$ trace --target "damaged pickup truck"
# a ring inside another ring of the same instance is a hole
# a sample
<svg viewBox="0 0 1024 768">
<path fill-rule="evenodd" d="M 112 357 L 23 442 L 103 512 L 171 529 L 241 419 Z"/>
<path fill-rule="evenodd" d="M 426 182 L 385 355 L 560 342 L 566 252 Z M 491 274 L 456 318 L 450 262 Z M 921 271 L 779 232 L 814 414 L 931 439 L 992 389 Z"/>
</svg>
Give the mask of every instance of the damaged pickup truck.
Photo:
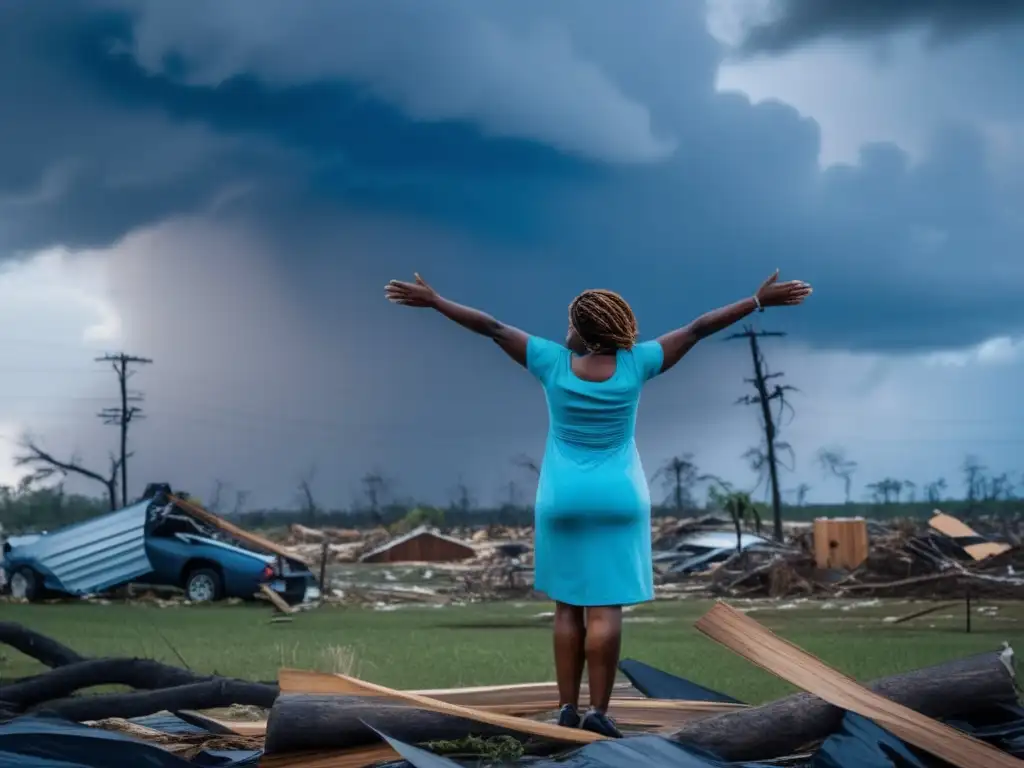
<svg viewBox="0 0 1024 768">
<path fill-rule="evenodd" d="M 320 598 L 320 588 L 307 563 L 268 540 L 241 529 L 174 493 L 167 484 L 151 484 L 140 501 L 121 510 L 36 537 L 5 542 L 2 563 L 11 595 L 33 601 L 52 595 L 81 596 L 102 593 L 129 583 L 181 588 L 191 602 L 216 601 L 232 597 L 252 600 L 264 584 L 291 605 Z"/>
</svg>

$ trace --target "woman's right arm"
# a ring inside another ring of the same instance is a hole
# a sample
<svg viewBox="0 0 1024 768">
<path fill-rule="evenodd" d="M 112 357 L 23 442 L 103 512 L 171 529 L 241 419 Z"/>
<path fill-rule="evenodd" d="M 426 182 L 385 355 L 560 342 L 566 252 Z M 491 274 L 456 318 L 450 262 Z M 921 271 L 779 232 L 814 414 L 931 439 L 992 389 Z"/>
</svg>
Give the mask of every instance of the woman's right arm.
<svg viewBox="0 0 1024 768">
<path fill-rule="evenodd" d="M 777 271 L 765 281 L 753 296 L 703 314 L 688 324 L 658 338 L 663 351 L 662 372 L 669 370 L 678 363 L 697 342 L 734 324 L 754 312 L 769 306 L 798 305 L 812 293 L 811 285 L 802 281 L 777 282 L 778 275 Z"/>
<path fill-rule="evenodd" d="M 519 329 L 505 324 L 485 312 L 453 302 L 435 294 L 433 308 L 444 316 L 460 325 L 468 330 L 491 339 L 510 357 L 522 366 L 526 366 L 528 335 Z"/>
<path fill-rule="evenodd" d="M 425 308 L 429 307 L 468 330 L 491 339 L 507 354 L 520 365 L 527 366 L 527 355 L 528 335 L 519 329 L 502 323 L 492 316 L 479 310 L 443 298 L 416 273 L 414 283 L 391 281 L 385 288 L 385 295 L 390 301 L 401 305 Z"/>
</svg>

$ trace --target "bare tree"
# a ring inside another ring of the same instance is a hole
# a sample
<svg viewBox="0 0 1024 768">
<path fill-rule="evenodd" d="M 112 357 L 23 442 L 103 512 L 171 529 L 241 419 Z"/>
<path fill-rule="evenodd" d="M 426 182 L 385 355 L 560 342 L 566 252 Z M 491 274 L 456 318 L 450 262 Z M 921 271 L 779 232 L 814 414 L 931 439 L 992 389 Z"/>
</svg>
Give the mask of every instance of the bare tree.
<svg viewBox="0 0 1024 768">
<path fill-rule="evenodd" d="M 975 455 L 966 455 L 962 467 L 964 478 L 966 501 L 972 506 L 983 498 L 985 492 L 987 468 L 981 464 Z"/>
<path fill-rule="evenodd" d="M 794 386 L 776 384 L 773 389 L 769 389 L 769 381 L 785 375 L 780 372 L 772 373 L 768 371 L 759 347 L 759 339 L 771 337 L 784 337 L 785 333 L 769 331 L 757 331 L 751 326 L 747 326 L 743 331 L 726 337 L 726 340 L 744 339 L 748 342 L 752 358 L 754 377 L 744 381 L 754 386 L 756 394 L 744 396 L 738 399 L 737 404 L 759 406 L 764 433 L 765 457 L 769 478 L 773 512 L 773 535 L 776 540 L 782 542 L 783 536 L 781 510 L 781 491 L 778 478 L 777 439 L 777 420 L 785 408 L 792 413 L 792 409 L 786 399 L 786 392 L 797 391 Z M 772 400 L 779 404 L 779 412 L 777 416 L 772 413 L 771 406 Z"/>
<path fill-rule="evenodd" d="M 983 497 L 984 501 L 992 501 L 1007 500 L 1013 498 L 1014 490 L 1014 486 L 1008 474 L 1004 472 L 988 479 Z"/>
<path fill-rule="evenodd" d="M 852 478 L 858 468 L 858 463 L 848 458 L 844 449 L 836 447 L 818 449 L 817 462 L 826 475 L 830 475 L 843 480 L 845 503 L 849 504 L 851 500 Z"/>
<path fill-rule="evenodd" d="M 250 494 L 249 490 L 240 490 L 235 491 L 235 499 L 232 511 L 232 516 L 237 517 L 243 513 Z"/>
<path fill-rule="evenodd" d="M 372 471 L 363 476 L 362 481 L 363 491 L 368 510 L 377 524 L 383 524 L 383 519 L 381 512 L 381 507 L 390 484 L 379 471 Z"/>
<path fill-rule="evenodd" d="M 226 485 L 219 479 L 215 479 L 209 500 L 206 506 L 211 512 L 219 513 L 221 509 L 223 495 Z"/>
<path fill-rule="evenodd" d="M 806 503 L 806 499 L 807 495 L 811 489 L 810 485 L 806 483 L 800 483 L 795 490 L 796 506 L 804 506 Z"/>
<path fill-rule="evenodd" d="M 941 477 L 936 480 L 925 484 L 925 495 L 928 502 L 932 504 L 937 504 L 941 502 L 947 489 L 947 481 Z"/>
<path fill-rule="evenodd" d="M 117 376 L 119 384 L 120 406 L 102 409 L 98 415 L 106 424 L 118 426 L 120 431 L 120 457 L 119 461 L 122 491 L 121 495 L 123 505 L 128 503 L 128 490 L 127 467 L 129 455 L 127 448 L 129 425 L 135 420 L 144 418 L 141 407 L 132 404 L 141 402 L 143 398 L 141 393 L 128 391 L 128 381 L 135 373 L 130 366 L 152 364 L 151 359 L 121 353 L 111 354 L 96 358 L 96 362 L 109 362 Z"/>
<path fill-rule="evenodd" d="M 693 488 L 703 479 L 699 473 L 692 453 L 687 453 L 680 456 L 675 456 L 665 463 L 655 474 L 655 478 L 660 478 L 665 486 L 669 491 L 669 497 L 672 501 L 673 509 L 677 512 L 694 505 Z"/>
<path fill-rule="evenodd" d="M 317 518 L 318 508 L 312 489 L 312 485 L 316 475 L 316 469 L 315 465 L 311 465 L 301 477 L 298 482 L 297 493 L 301 516 L 304 521 L 309 524 L 313 524 Z"/>
<path fill-rule="evenodd" d="M 901 481 L 901 490 L 906 493 L 904 499 L 911 503 L 916 502 L 917 484 L 913 481 L 905 479 Z"/>
<path fill-rule="evenodd" d="M 524 469 L 537 478 L 539 478 L 541 470 L 540 464 L 531 457 L 525 454 L 520 454 L 512 460 L 515 465 L 523 469 Z"/>
<path fill-rule="evenodd" d="M 472 495 L 469 488 L 460 475 L 458 481 L 450 493 L 451 498 L 450 509 L 460 514 L 465 518 L 469 513 L 473 505 Z"/>
<path fill-rule="evenodd" d="M 73 456 L 67 461 L 60 460 L 41 448 L 30 436 L 24 436 L 20 445 L 22 453 L 14 458 L 15 466 L 30 468 L 31 472 L 23 481 L 26 487 L 58 476 L 66 478 L 71 475 L 77 475 L 101 484 L 106 490 L 110 510 L 115 511 L 118 507 L 117 489 L 119 473 L 122 469 L 121 459 L 111 453 L 109 474 L 105 476 L 82 466 L 79 457 Z"/>
<path fill-rule="evenodd" d="M 872 498 L 876 503 L 885 504 L 898 503 L 904 488 L 904 481 L 889 477 L 869 484 L 866 487 Z"/>
</svg>

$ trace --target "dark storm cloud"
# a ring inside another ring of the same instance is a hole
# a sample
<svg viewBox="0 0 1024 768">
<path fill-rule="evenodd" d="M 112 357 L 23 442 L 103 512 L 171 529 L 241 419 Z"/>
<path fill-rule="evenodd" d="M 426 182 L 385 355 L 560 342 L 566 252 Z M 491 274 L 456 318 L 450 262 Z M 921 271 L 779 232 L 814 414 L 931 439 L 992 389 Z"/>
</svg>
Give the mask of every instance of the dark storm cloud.
<svg viewBox="0 0 1024 768">
<path fill-rule="evenodd" d="M 912 27 L 926 28 L 936 40 L 947 40 L 964 37 L 1004 25 L 1024 23 L 1024 3 L 1011 0 L 773 0 L 770 20 L 753 26 L 747 34 L 742 48 L 748 53 L 780 53 L 823 38 L 863 38 Z"/>
<path fill-rule="evenodd" d="M 713 92 L 716 49 L 695 3 L 645 7 L 643 42 L 624 47 L 615 33 L 622 6 L 602 4 L 599 15 L 572 3 L 532 16 L 517 5 L 489 4 L 479 28 L 475 5 L 451 4 L 443 25 L 427 17 L 415 39 L 382 32 L 380 44 L 400 48 L 375 50 L 372 35 L 349 39 L 361 15 L 384 31 L 373 4 L 310 4 L 292 19 L 271 3 L 219 5 L 219 13 L 197 17 L 186 6 L 112 1 L 57 17 L 43 10 L 7 15 L 5 56 L 24 73 L 12 97 L 27 115 L 5 150 L 0 187 L 25 199 L 5 234 L 7 248 L 110 243 L 133 228 L 210 204 L 232 184 L 257 188 L 236 204 L 253 206 L 291 264 L 318 251 L 291 223 L 298 211 L 387 215 L 469 236 L 478 246 L 434 270 L 458 289 L 488 285 L 495 269 L 504 274 L 498 305 L 523 295 L 562 302 L 583 283 L 616 286 L 645 308 L 652 333 L 680 322 L 680 306 L 696 312 L 744 294 L 776 266 L 816 283 L 815 303 L 788 321 L 794 332 L 823 346 L 924 348 L 965 344 L 1024 327 L 1020 296 L 1024 275 L 1013 247 L 1024 235 L 1012 201 L 990 176 L 984 143 L 968 129 L 946 131 L 921 163 L 913 166 L 897 147 L 866 147 L 859 165 L 818 170 L 819 128 L 789 107 Z M 455 48 L 464 59 L 435 71 L 427 55 L 462 42 L 464 30 L 526 29 L 530 20 L 557 29 L 572 42 L 517 48 L 519 38 L 491 33 L 504 56 L 500 67 L 489 63 L 489 50 Z M 372 288 L 395 269 L 365 252 L 347 255 L 352 284 Z M 347 38 L 309 41 L 301 57 L 254 57 L 329 22 Z M 634 133 L 637 152 L 597 125 L 610 115 Z M 525 77 L 514 111 L 488 86 L 515 86 Z M 418 79 L 420 70 L 395 67 L 393 60 L 407 60 L 446 80 Z M 998 282 L 962 270 L 980 258 Z M 32 196 L 48 173 L 57 174 L 53 194 Z M 414 100 L 420 91 L 438 94 L 427 106 Z M 634 119 L 638 109 L 649 116 L 650 132 Z M 267 38 L 266 30 L 287 21 L 293 26 Z M 390 10 L 408 12 L 415 4 L 389 3 Z M 499 130 L 504 115 L 517 130 Z M 37 48 L 24 42 L 45 31 Z M 557 102 L 559 121 L 547 115 Z"/>
</svg>

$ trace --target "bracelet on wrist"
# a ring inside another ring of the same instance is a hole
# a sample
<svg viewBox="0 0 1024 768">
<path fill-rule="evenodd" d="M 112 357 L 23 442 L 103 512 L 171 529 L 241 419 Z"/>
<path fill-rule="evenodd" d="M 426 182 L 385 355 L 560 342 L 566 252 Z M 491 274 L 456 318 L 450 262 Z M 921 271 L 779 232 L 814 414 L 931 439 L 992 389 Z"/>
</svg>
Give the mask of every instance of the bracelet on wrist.
<svg viewBox="0 0 1024 768">
<path fill-rule="evenodd" d="M 756 293 L 752 298 L 755 305 L 756 311 L 760 312 L 764 312 L 764 307 L 761 302 Z"/>
</svg>

